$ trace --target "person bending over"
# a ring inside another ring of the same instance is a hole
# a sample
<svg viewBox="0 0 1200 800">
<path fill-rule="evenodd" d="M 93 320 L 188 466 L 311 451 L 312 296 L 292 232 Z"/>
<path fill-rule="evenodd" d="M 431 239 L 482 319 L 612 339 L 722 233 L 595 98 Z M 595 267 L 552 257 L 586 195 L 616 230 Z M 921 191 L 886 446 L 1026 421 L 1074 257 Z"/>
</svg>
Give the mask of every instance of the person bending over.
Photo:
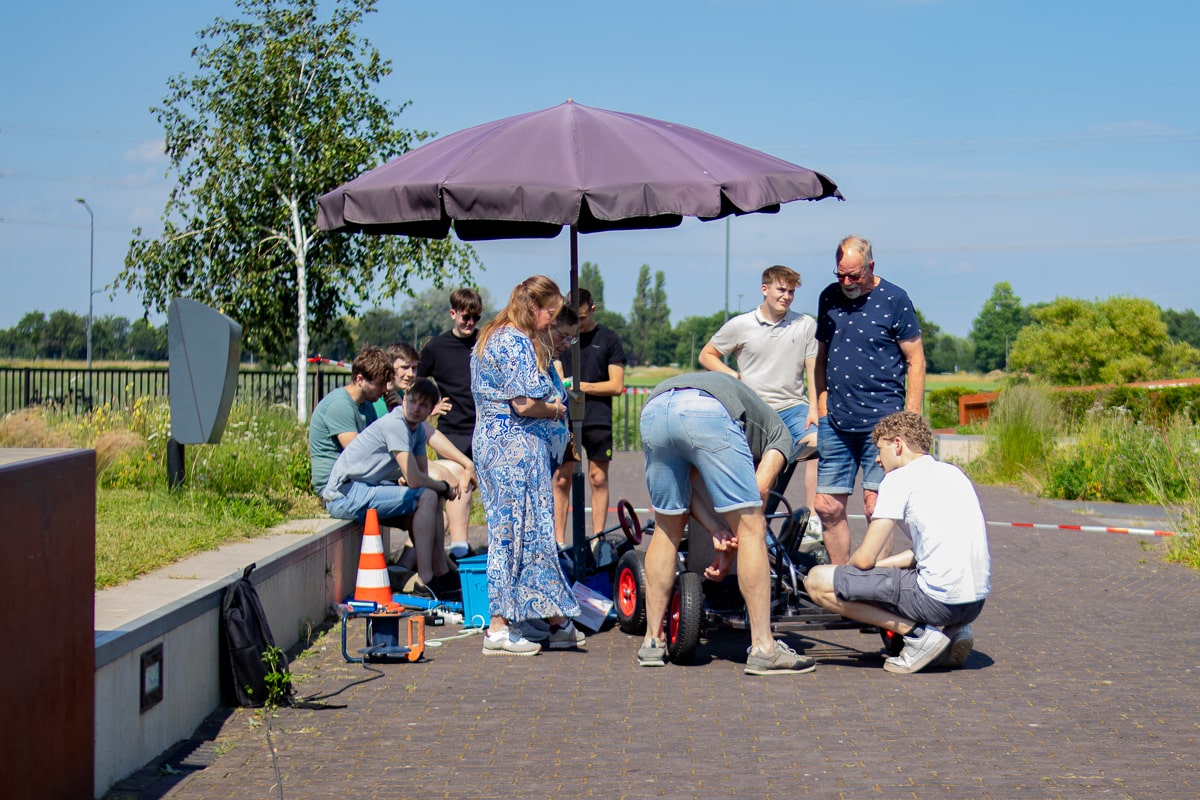
<svg viewBox="0 0 1200 800">
<path fill-rule="evenodd" d="M 766 544 L 766 521 L 763 510 L 764 499 L 794 451 L 792 436 L 780 416 L 746 386 L 730 376 L 717 373 L 694 373 L 677 376 L 660 383 L 643 408 L 641 419 L 646 479 L 657 527 L 645 557 L 647 630 L 636 657 L 640 666 L 655 667 L 665 665 L 663 621 L 675 575 L 678 551 L 692 500 L 691 472 L 696 471 L 704 482 L 713 505 L 735 537 L 739 587 L 747 608 L 751 637 L 745 672 L 754 675 L 792 674 L 813 671 L 815 662 L 772 637 L 770 622 L 770 576 Z M 729 548 L 730 542 L 714 541 L 718 551 Z"/>
</svg>

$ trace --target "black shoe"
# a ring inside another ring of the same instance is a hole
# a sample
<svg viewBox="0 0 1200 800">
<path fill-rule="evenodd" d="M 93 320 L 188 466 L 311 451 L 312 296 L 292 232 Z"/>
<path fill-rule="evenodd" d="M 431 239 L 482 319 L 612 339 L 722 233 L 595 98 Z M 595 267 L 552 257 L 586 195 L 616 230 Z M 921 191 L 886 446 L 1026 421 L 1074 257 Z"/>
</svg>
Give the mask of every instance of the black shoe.
<svg viewBox="0 0 1200 800">
<path fill-rule="evenodd" d="M 446 574 L 434 577 L 428 585 L 428 589 L 439 598 L 448 599 L 455 597 L 461 597 L 462 591 L 460 582 L 458 576 L 453 573 L 446 573 Z"/>
</svg>

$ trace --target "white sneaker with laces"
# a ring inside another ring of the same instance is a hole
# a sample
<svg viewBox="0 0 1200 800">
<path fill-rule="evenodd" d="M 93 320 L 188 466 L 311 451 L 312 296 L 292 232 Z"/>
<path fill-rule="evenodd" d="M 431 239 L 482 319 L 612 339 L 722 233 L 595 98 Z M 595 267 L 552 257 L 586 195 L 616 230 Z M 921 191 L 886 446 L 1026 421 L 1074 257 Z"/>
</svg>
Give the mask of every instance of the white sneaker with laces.
<svg viewBox="0 0 1200 800">
<path fill-rule="evenodd" d="M 933 661 L 949 647 L 951 640 L 934 626 L 925 626 L 923 635 L 916 637 L 909 635 L 904 636 L 904 647 L 900 655 L 889 658 L 885 661 L 884 667 L 887 671 L 900 674 L 908 674 L 918 672 Z"/>
<path fill-rule="evenodd" d="M 489 631 L 485 632 L 482 653 L 486 655 L 501 654 L 519 656 L 533 656 L 539 654 L 542 645 L 530 641 L 513 629 L 507 627 L 495 633 Z"/>
</svg>

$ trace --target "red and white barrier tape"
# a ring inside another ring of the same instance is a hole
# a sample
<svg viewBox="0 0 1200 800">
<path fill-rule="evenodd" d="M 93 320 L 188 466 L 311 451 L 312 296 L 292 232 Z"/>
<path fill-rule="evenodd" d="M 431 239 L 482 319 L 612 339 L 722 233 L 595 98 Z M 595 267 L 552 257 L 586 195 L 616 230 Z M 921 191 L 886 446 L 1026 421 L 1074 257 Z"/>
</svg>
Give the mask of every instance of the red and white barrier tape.
<svg viewBox="0 0 1200 800">
<path fill-rule="evenodd" d="M 1059 525 L 1032 523 L 1000 522 L 987 521 L 987 525 L 1054 530 L 1079 531 L 1088 532 L 1103 532 L 1119 534 L 1144 535 L 1162 537 L 1176 536 L 1174 532 L 1140 528 L 1130 528 L 1072 525 Z"/>
<path fill-rule="evenodd" d="M 1025 528 L 1087 532 L 1102 532 L 1120 534 L 1166 537 L 1177 536 L 1175 532 L 1157 530 L 1153 529 L 1076 525 L 1062 525 L 1039 523 L 1030 523 L 986 521 L 987 526 L 995 526 Z M 634 511 L 639 514 L 651 514 L 653 509 L 645 508 L 635 508 Z M 847 519 L 866 520 L 866 515 L 848 514 Z M 589 514 L 592 508 L 588 506 L 584 510 Z M 618 509 L 610 508 L 609 513 L 615 513 Z"/>
<path fill-rule="evenodd" d="M 1097 532 L 1164 537 L 1169 537 L 1177 535 L 1173 532 L 1141 528 L 1129 528 L 1079 525 L 1062 525 L 1039 523 L 1030 523 L 987 521 L 986 525 L 1009 527 L 1088 532 Z M 849 518 L 866 520 L 865 515 L 848 515 Z"/>
<path fill-rule="evenodd" d="M 307 359 L 308 363 L 325 364 L 349 368 L 353 367 L 351 363 L 333 360 L 321 357 L 311 357 Z"/>
</svg>

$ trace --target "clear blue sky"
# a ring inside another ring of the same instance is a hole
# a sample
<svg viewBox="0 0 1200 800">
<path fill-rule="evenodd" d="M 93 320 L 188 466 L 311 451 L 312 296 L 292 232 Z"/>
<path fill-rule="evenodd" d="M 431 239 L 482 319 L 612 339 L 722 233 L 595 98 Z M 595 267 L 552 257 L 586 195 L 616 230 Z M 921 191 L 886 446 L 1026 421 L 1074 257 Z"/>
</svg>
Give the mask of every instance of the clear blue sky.
<svg viewBox="0 0 1200 800">
<path fill-rule="evenodd" d="M 804 276 L 795 307 L 810 311 L 831 274 L 836 240 L 851 232 L 873 239 L 878 273 L 906 288 L 926 317 L 951 333 L 965 336 L 996 281 L 1009 281 L 1023 302 L 1121 295 L 1147 297 L 1165 308 L 1200 309 L 1200 287 L 1190 276 L 1200 263 L 1200 9 L 1195 0 L 1089 3 L 963 0 L 715 0 L 580 3 L 465 0 L 443 3 L 387 1 L 363 31 L 395 68 L 379 92 L 392 102 L 413 101 L 401 120 L 408 127 L 444 132 L 573 100 L 587 105 L 638 113 L 697 127 L 823 172 L 838 182 L 848 202 L 790 203 L 779 215 L 752 215 L 731 223 L 731 310 L 758 302 L 758 273 L 773 262 L 793 266 Z M 0 327 L 12 327 L 27 310 L 88 310 L 88 216 L 74 198 L 85 197 L 96 213 L 96 286 L 108 284 L 121 268 L 134 225 L 155 231 L 169 190 L 160 128 L 148 109 L 165 95 L 167 77 L 191 70 L 195 33 L 218 16 L 236 15 L 233 0 L 11 3 L 0 35 L 0 251 Z M 609 308 L 627 314 L 640 264 L 665 271 L 673 320 L 722 309 L 724 300 L 725 223 L 688 223 L 674 230 L 581 236 L 581 259 L 600 264 Z M 480 283 L 501 301 L 515 282 L 537 271 L 566 282 L 569 243 L 565 234 L 554 240 L 479 244 Z M 139 298 L 96 296 L 96 314 L 139 315 Z M 399 309 L 405 298 L 380 297 L 372 304 Z"/>
</svg>

